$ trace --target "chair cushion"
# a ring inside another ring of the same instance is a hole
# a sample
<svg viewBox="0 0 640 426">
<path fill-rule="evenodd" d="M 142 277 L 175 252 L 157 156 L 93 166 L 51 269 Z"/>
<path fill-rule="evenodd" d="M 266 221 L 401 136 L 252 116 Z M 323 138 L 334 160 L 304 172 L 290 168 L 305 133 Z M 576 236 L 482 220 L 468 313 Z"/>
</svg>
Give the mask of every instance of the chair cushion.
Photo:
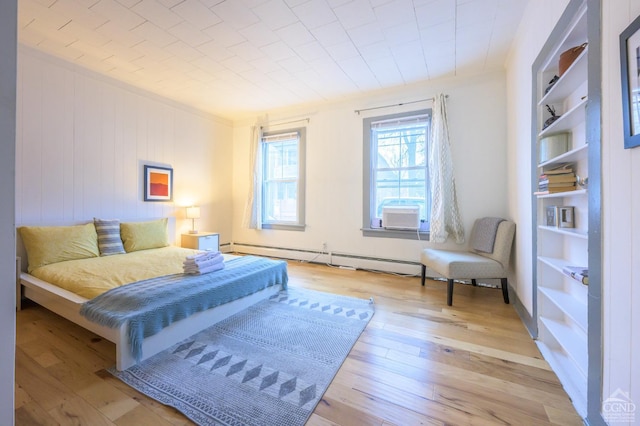
<svg viewBox="0 0 640 426">
<path fill-rule="evenodd" d="M 434 249 L 427 248 L 422 251 L 421 256 L 421 262 L 422 264 L 446 278 L 465 279 L 470 279 L 475 278 L 479 279 L 496 278 L 502 278 L 508 276 L 500 263 L 492 259 L 470 252 Z"/>
</svg>

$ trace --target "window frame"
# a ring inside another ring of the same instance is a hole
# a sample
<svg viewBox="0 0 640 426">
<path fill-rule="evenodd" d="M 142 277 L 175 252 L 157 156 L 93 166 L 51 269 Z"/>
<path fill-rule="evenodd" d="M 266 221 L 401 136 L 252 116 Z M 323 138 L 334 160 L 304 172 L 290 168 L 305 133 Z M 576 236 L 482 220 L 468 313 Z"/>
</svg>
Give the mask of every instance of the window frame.
<svg viewBox="0 0 640 426">
<path fill-rule="evenodd" d="M 425 210 L 426 220 L 427 222 L 430 214 L 430 186 L 428 182 L 429 175 L 428 170 L 428 163 L 429 143 L 432 119 L 432 108 L 414 110 L 400 113 L 390 114 L 380 116 L 363 118 L 363 207 L 362 214 L 363 218 L 362 233 L 363 237 L 375 237 L 405 239 L 420 240 L 429 240 L 429 230 L 393 230 L 382 228 L 375 228 L 371 226 L 372 221 L 375 217 L 374 206 L 372 206 L 373 192 L 376 188 L 372 188 L 372 174 L 374 170 L 373 164 L 374 160 L 372 156 L 371 125 L 375 122 L 397 119 L 425 114 L 429 116 L 429 125 L 426 137 L 426 144 L 425 148 L 427 157 L 426 171 L 425 180 L 427 181 L 425 197 Z"/>
<path fill-rule="evenodd" d="M 261 197 L 260 201 L 261 205 L 262 225 L 262 229 L 301 231 L 305 231 L 305 203 L 306 181 L 306 127 L 299 127 L 280 130 L 266 131 L 262 132 L 260 143 L 262 168 L 261 166 Z M 298 133 L 298 167 L 297 190 L 297 208 L 298 218 L 297 222 L 268 221 L 265 215 L 267 210 L 266 205 L 266 190 L 267 178 L 266 180 L 268 159 L 266 148 L 270 142 L 265 142 L 264 138 L 280 135 L 290 134 L 288 133 Z"/>
</svg>

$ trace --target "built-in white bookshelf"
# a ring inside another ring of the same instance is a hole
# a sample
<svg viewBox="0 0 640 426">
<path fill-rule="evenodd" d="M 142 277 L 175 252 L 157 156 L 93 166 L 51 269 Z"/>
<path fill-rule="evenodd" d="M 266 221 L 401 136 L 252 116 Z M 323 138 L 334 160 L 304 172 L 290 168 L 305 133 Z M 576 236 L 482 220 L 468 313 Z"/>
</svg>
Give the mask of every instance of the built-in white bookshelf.
<svg viewBox="0 0 640 426">
<path fill-rule="evenodd" d="M 536 154 L 543 138 L 566 133 L 568 142 L 567 151 L 534 166 L 536 179 L 546 171 L 568 163 L 579 180 L 575 190 L 535 195 L 535 218 L 536 240 L 534 252 L 536 258 L 535 275 L 535 285 L 537 309 L 537 343 L 541 352 L 558 376 L 580 416 L 587 417 L 588 341 L 588 287 L 562 270 L 568 266 L 588 268 L 589 216 L 589 189 L 584 180 L 588 174 L 588 144 L 586 138 L 586 107 L 588 100 L 588 44 L 554 84 L 548 85 L 553 77 L 559 74 L 560 55 L 569 49 L 587 43 L 587 5 L 585 1 L 557 39 L 534 71 L 534 78 L 537 83 L 537 96 L 534 117 L 537 128 L 533 141 Z M 546 210 L 550 208 L 570 208 L 572 215 L 571 227 L 549 224 Z M 559 117 L 551 124 L 544 128 L 544 123 L 550 116 L 546 105 L 553 107 Z"/>
</svg>

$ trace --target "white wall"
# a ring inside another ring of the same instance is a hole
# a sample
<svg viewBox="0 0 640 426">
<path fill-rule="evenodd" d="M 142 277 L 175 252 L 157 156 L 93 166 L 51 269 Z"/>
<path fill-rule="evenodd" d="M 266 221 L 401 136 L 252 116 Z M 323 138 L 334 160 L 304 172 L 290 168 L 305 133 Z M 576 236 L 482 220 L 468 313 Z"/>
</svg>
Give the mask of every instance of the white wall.
<svg viewBox="0 0 640 426">
<path fill-rule="evenodd" d="M 353 110 L 430 98 L 439 91 L 448 94 L 448 109 L 452 152 L 461 214 L 468 235 L 474 220 L 482 216 L 506 216 L 507 209 L 505 77 L 503 73 L 493 73 L 466 79 L 454 78 L 424 83 L 416 86 L 373 94 L 365 98 L 328 105 L 268 112 L 267 116 L 271 122 L 309 117 L 311 121 L 307 124 L 306 189 L 306 228 L 305 232 L 265 230 L 259 231 L 243 228 L 241 219 L 244 211 L 250 174 L 249 165 L 250 123 L 236 123 L 234 134 L 233 202 L 234 206 L 233 243 L 239 243 L 315 251 L 320 250 L 322 242 L 326 242 L 328 250 L 335 253 L 418 262 L 421 248 L 428 246 L 429 242 L 398 239 L 362 237 L 362 221 L 363 179 L 362 175 L 363 149 L 362 118 L 428 107 L 429 102 L 375 110 L 356 114 Z M 413 272 L 419 271 L 418 266 L 411 266 Z M 305 125 L 301 122 L 285 126 Z M 306 258 L 315 257 L 310 252 Z"/>
<path fill-rule="evenodd" d="M 604 354 L 603 399 L 607 398 L 618 389 L 628 393 L 633 402 L 640 407 L 640 322 L 640 212 L 640 148 L 623 149 L 623 132 L 619 42 L 619 35 L 640 13 L 640 3 L 636 0 L 616 0 L 616 2 L 603 1 L 602 52 L 603 93 L 602 116 L 603 131 L 602 136 L 602 196 L 603 274 L 602 278 L 603 294 L 603 336 Z M 640 408 L 635 411 L 635 424 L 640 424 Z"/>
<path fill-rule="evenodd" d="M 0 268 L 0 347 L 0 416 L 0 425 L 10 425 L 14 424 L 15 340 L 15 224 L 14 220 L 15 214 L 14 202 L 15 188 L 15 138 L 16 78 L 16 46 L 17 0 L 9 0 L 0 2 L 0 72 L 0 200 Z"/>
<path fill-rule="evenodd" d="M 231 152 L 232 124 L 133 89 L 82 70 L 70 64 L 22 47 L 18 59 L 18 100 L 16 206 L 16 220 L 18 224 L 58 224 L 90 220 L 94 217 L 131 219 L 176 216 L 176 233 L 186 232 L 191 225 L 182 206 L 193 203 L 201 206 L 202 219 L 197 220 L 197 229 L 219 231 L 223 242 L 230 240 Z M 174 171 L 174 202 L 143 202 L 143 168 L 144 164 L 173 167 Z"/>
<path fill-rule="evenodd" d="M 515 279 L 517 296 L 531 316 L 533 312 L 532 251 L 532 236 L 531 150 L 532 65 L 534 61 L 568 3 L 568 0 L 538 0 L 529 2 L 510 52 L 506 65 L 507 69 L 507 127 L 508 141 L 507 156 L 509 192 L 508 211 L 518 225 L 515 241 Z"/>
</svg>

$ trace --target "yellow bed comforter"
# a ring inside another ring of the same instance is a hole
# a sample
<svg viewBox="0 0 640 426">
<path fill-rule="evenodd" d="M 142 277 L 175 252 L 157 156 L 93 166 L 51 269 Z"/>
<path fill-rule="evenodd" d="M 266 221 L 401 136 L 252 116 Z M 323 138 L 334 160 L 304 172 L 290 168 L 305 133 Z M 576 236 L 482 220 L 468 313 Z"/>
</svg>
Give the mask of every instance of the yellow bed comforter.
<svg viewBox="0 0 640 426">
<path fill-rule="evenodd" d="M 199 251 L 171 246 L 161 248 L 136 251 L 131 253 L 66 261 L 47 265 L 37 268 L 31 272 L 33 276 L 72 292 L 84 298 L 91 299 L 115 287 L 146 279 L 183 272 L 183 262 L 186 257 Z"/>
</svg>

